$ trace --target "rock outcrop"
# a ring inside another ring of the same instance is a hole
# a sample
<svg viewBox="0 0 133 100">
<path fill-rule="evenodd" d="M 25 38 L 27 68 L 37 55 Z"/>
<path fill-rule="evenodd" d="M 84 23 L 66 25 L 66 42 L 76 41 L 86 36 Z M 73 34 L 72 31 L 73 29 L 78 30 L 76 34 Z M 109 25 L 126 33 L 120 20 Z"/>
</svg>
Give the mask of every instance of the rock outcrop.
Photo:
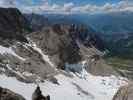
<svg viewBox="0 0 133 100">
<path fill-rule="evenodd" d="M 80 24 L 82 25 L 70 24 L 72 25 L 68 25 L 69 34 L 71 35 L 73 39 L 81 41 L 86 47 L 92 47 L 93 46 L 100 50 L 104 50 L 105 49 L 103 41 L 91 27 L 87 27 L 87 26 Z"/>
<path fill-rule="evenodd" d="M 129 84 L 129 85 L 121 87 L 116 94 L 113 99 L 114 100 L 133 100 L 133 84 Z"/>
<path fill-rule="evenodd" d="M 64 69 L 65 63 L 76 63 L 80 61 L 81 61 L 81 54 L 80 56 L 78 45 L 76 44 L 76 40 L 72 39 L 69 33 L 68 29 L 62 29 L 61 26 L 57 25 L 56 25 L 52 27 L 45 27 L 43 31 L 39 32 L 35 32 L 30 34 L 28 37 L 36 43 L 38 47 L 42 50 L 44 54 L 49 55 L 51 57 L 51 61 L 53 61 L 59 68 Z"/>
<path fill-rule="evenodd" d="M 49 95 L 45 97 L 46 96 L 43 96 L 39 86 L 38 85 L 32 96 L 32 100 L 50 100 L 50 96 Z"/>
<path fill-rule="evenodd" d="M 56 24 L 51 27 L 45 27 L 43 30 L 43 31 L 31 33 L 28 37 L 36 43 L 37 41 L 37 45 L 41 48 L 44 53 L 50 55 L 48 56 L 53 56 L 52 59 L 56 64 L 59 68 L 64 69 L 64 64 L 66 63 L 73 64 L 78 62 L 81 61 L 82 57 L 80 54 L 80 49 L 77 43 L 77 41 L 79 41 L 85 45 L 85 46 L 90 47 L 90 48 L 94 46 L 99 49 L 103 47 L 103 46 L 98 45 L 100 44 L 99 39 L 96 35 L 91 35 L 96 33 L 89 33 L 89 31 L 86 27 L 78 25 L 66 25 L 60 24 L 62 25 Z M 101 41 L 101 45 L 103 45 L 102 43 Z"/>
<path fill-rule="evenodd" d="M 25 100 L 22 96 L 11 91 L 7 89 L 0 87 L 0 100 Z"/>
<path fill-rule="evenodd" d="M 26 18 L 25 18 L 17 8 L 0 8 L 0 40 L 3 39 L 9 39 L 11 41 L 12 39 L 19 40 L 23 42 L 26 42 L 26 40 L 23 35 L 26 33 L 31 31 L 30 25 Z"/>
</svg>

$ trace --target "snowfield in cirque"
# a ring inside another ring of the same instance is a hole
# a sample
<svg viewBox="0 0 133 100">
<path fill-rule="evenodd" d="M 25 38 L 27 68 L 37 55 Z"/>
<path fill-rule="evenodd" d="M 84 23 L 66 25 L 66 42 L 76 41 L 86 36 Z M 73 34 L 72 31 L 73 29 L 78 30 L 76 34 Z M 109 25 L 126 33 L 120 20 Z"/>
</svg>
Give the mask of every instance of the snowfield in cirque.
<svg viewBox="0 0 133 100">
<path fill-rule="evenodd" d="M 57 79 L 57 83 L 55 85 L 55 83 L 48 80 L 44 80 L 46 81 L 42 83 L 38 83 L 42 91 L 43 95 L 50 95 L 51 99 L 52 100 L 112 100 L 113 97 L 119 88 L 120 87 L 127 84 L 128 83 L 126 79 L 119 77 L 112 76 L 108 77 L 94 76 L 86 72 L 85 67 L 85 65 L 86 61 L 80 62 L 82 63 L 72 65 L 68 64 L 66 64 L 66 68 L 67 72 L 64 72 L 60 73 L 54 77 Z M 7 77 L 6 75 L 2 74 L 0 76 L 0 85 L 1 87 L 9 89 L 21 95 L 27 100 L 31 100 L 32 94 L 35 90 L 37 86 L 36 84 L 27 84 L 19 81 L 14 77 Z M 11 48 L 8 48 L 0 46 L 0 54 L 10 54 L 22 59 L 22 58 L 17 55 Z M 38 52 L 42 55 L 43 59 L 49 63 L 53 68 L 54 66 L 54 64 L 52 63 L 47 55 L 44 55 L 40 48 L 36 48 L 38 47 L 34 44 L 35 45 L 29 45 L 31 46 Z M 78 73 L 72 73 L 68 70 L 73 69 L 77 72 L 80 72 Z M 32 75 L 31 73 L 25 72 L 22 75 L 24 74 L 30 76 L 28 75 Z M 8 67 L 7 65 L 8 69 L 12 70 L 9 65 Z M 17 73 L 20 75 L 21 77 L 21 73 Z"/>
<path fill-rule="evenodd" d="M 119 87 L 124 85 L 127 84 L 126 80 L 122 78 L 117 78 L 113 76 L 109 77 L 100 77 L 94 76 L 90 74 L 86 73 L 84 73 L 84 76 L 79 76 L 81 75 L 71 73 L 73 77 L 65 76 L 64 74 L 60 74 L 54 77 L 58 80 L 58 83 L 60 84 L 55 84 L 47 80 L 43 83 L 39 83 L 39 85 L 44 95 L 50 95 L 51 99 L 52 100 L 112 100 L 112 99 L 114 95 L 117 91 Z M 15 78 L 11 77 L 8 77 L 4 75 L 0 75 L 0 86 L 7 88 L 21 95 L 27 99 L 25 100 L 31 100 L 32 93 L 33 93 L 36 88 L 36 85 L 34 84 L 28 84 L 20 82 Z"/>
</svg>

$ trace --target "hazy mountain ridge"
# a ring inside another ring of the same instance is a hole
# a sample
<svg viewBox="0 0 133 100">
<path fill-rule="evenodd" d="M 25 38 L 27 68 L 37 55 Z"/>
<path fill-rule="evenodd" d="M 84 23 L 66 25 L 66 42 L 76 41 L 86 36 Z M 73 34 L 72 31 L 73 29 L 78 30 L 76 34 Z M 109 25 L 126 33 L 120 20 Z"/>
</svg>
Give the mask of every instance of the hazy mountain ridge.
<svg viewBox="0 0 133 100">
<path fill-rule="evenodd" d="M 66 23 L 81 23 L 92 27 L 95 31 L 106 34 L 119 33 L 129 33 L 133 32 L 132 23 L 133 23 L 132 16 L 133 18 L 133 13 L 125 12 L 114 13 L 116 12 L 112 13 L 108 13 L 94 14 L 76 14 L 64 15 L 56 14 L 58 15 L 54 14 L 56 15 L 48 14 L 44 14 L 44 16 L 49 17 L 49 18 L 51 21 L 51 23 L 57 23 L 57 22 L 61 23 L 65 22 Z"/>
<path fill-rule="evenodd" d="M 47 18 L 44 16 L 37 14 L 34 13 L 30 14 L 23 14 L 25 17 L 29 22 L 33 31 L 37 31 L 43 29 L 43 27 L 50 25 L 49 24 L 48 18 Z"/>
</svg>

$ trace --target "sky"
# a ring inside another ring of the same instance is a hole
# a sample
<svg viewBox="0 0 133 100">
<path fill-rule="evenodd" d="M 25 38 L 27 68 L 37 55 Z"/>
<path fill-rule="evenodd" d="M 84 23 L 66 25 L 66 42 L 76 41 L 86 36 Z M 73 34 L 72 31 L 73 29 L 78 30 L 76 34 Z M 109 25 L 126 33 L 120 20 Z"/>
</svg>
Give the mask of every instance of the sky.
<svg viewBox="0 0 133 100">
<path fill-rule="evenodd" d="M 88 13 L 92 14 L 99 13 L 108 13 L 113 12 L 128 11 L 133 12 L 133 0 L 0 0 L 0 6 L 3 7 L 15 7 L 19 8 L 22 12 L 27 13 L 33 13 L 31 12 L 38 13 L 53 13 L 64 14 L 81 13 Z"/>
<path fill-rule="evenodd" d="M 110 3 L 121 1 L 119 0 L 49 0 L 50 3 L 56 3 L 60 4 L 72 2 L 76 4 L 77 5 L 81 5 L 90 4 L 94 4 L 99 5 L 109 2 L 107 3 L 111 2 Z"/>
</svg>

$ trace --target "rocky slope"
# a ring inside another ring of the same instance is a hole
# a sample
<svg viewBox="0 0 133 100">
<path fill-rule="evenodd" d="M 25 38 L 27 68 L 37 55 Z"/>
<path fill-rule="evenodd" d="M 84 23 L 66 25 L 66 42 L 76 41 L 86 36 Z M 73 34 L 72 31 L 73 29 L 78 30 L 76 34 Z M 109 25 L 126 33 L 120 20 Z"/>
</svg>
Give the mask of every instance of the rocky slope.
<svg viewBox="0 0 133 100">
<path fill-rule="evenodd" d="M 11 41 L 12 39 L 21 40 L 19 41 L 26 42 L 26 40 L 23 35 L 28 32 L 31 31 L 30 27 L 28 22 L 18 9 L 14 8 L 0 8 L 0 39 L 0 41 L 2 45 L 3 40 L 1 40 L 2 39 L 9 39 L 11 43 Z"/>
<path fill-rule="evenodd" d="M 23 97 L 7 89 L 0 87 L 0 100 L 25 100 Z"/>
<path fill-rule="evenodd" d="M 40 86 L 43 94 L 50 95 L 52 100 L 71 100 L 69 99 L 77 100 L 75 99 L 82 100 L 99 100 L 99 98 L 106 100 L 110 99 L 111 100 L 118 88 L 127 82 L 127 80 L 123 78 L 119 77 L 119 75 L 111 66 L 107 65 L 103 58 L 104 53 L 99 50 L 105 50 L 101 39 L 94 33 L 92 31 L 90 32 L 88 28 L 82 25 L 72 24 L 57 24 L 50 26 L 44 27 L 41 31 L 33 32 L 26 34 L 26 30 L 25 32 L 20 31 L 26 28 L 31 26 L 28 24 L 25 25 L 22 23 L 27 23 L 25 19 L 17 9 L 14 10 L 18 12 L 13 13 L 14 19 L 14 24 L 19 22 L 19 25 L 16 24 L 19 28 L 16 31 L 16 27 L 13 25 L 10 33 L 9 31 L 9 35 L 14 38 L 9 38 L 7 33 L 5 37 L 1 36 L 6 40 L 1 39 L 0 52 L 0 81 L 1 79 L 0 86 L 8 88 L 15 91 L 15 92 L 20 94 L 26 98 L 26 100 L 31 100 L 32 94 L 35 90 L 36 84 Z M 23 27 L 19 27 L 20 24 L 25 26 Z M 17 38 L 18 35 L 24 38 Z M 13 10 L 8 8 L 9 12 Z M 17 18 L 18 18 L 23 21 L 18 21 Z M 6 34 L 1 32 L 0 34 Z M 14 43 L 10 43 L 11 40 Z M 26 41 L 21 42 L 25 39 Z M 1 23 L 5 21 L 0 21 Z M 8 84 L 11 82 L 13 84 Z M 11 19 L 8 16 L 7 18 Z M 16 34 L 11 33 L 15 32 Z M 1 16 L 4 14 L 0 15 Z M 9 46 L 4 46 L 7 45 Z"/>
<path fill-rule="evenodd" d="M 113 99 L 114 100 L 132 100 L 133 98 L 133 84 L 128 84 L 128 85 L 121 87 L 116 94 Z"/>
</svg>

